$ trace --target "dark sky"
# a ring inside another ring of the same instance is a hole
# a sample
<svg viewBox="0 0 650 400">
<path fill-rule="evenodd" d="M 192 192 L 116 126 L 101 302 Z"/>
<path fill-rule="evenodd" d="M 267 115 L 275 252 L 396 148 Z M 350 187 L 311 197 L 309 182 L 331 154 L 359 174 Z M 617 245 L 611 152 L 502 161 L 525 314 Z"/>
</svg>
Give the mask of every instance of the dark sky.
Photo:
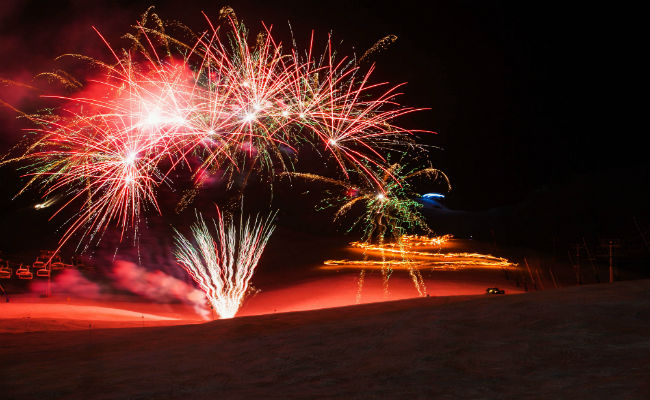
<svg viewBox="0 0 650 400">
<path fill-rule="evenodd" d="M 608 8 L 585 7 L 564 2 L 529 2 L 471 1 L 400 1 L 390 2 L 336 0 L 319 2 L 301 1 L 230 1 L 238 16 L 255 31 L 260 20 L 273 25 L 281 39 L 289 41 L 288 20 L 298 40 L 306 41 L 312 28 L 322 40 L 331 29 L 343 53 L 355 50 L 359 55 L 385 34 L 396 34 L 400 39 L 387 51 L 377 57 L 377 81 L 408 82 L 402 104 L 432 108 L 404 121 L 408 127 L 437 131 L 423 141 L 444 149 L 431 152 L 431 161 L 449 174 L 454 188 L 449 200 L 458 208 L 483 209 L 516 203 L 542 187 L 553 187 L 585 174 L 594 175 L 648 169 L 640 132 L 631 128 L 622 89 L 632 83 L 621 63 L 628 59 L 620 40 L 635 33 L 620 20 L 624 12 Z M 154 4 L 163 18 L 180 20 L 199 31 L 205 26 L 200 10 L 213 17 L 223 3 L 208 1 L 8 1 L 0 6 L 0 77 L 28 82 L 34 74 L 56 68 L 53 57 L 69 51 L 105 57 L 105 49 L 91 28 L 93 24 L 118 48 L 119 38 L 148 6 Z M 7 109 L 0 111 L 2 147 L 6 148 L 17 139 L 20 126 Z M 0 98 L 27 110 L 31 104 L 28 91 L 0 86 Z M 16 188 L 4 186 L 3 191 L 7 198 Z"/>
</svg>

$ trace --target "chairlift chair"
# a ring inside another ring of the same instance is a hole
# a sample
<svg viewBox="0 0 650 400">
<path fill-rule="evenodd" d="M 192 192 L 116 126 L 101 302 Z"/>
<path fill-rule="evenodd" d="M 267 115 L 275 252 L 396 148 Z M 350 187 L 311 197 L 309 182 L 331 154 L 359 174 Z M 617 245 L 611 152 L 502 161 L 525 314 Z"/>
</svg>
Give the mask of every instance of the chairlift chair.
<svg viewBox="0 0 650 400">
<path fill-rule="evenodd" d="M 65 268 L 65 264 L 61 261 L 55 261 L 57 262 L 52 262 L 51 267 L 52 270 L 62 270 Z"/>
<path fill-rule="evenodd" d="M 41 268 L 37 269 L 36 274 L 37 277 L 49 277 L 51 276 L 51 272 L 49 266 L 50 265 L 45 265 Z"/>
<path fill-rule="evenodd" d="M 12 270 L 9 266 L 9 262 L 7 261 L 3 261 L 5 262 L 0 264 L 0 279 L 10 279 L 12 274 Z"/>
<path fill-rule="evenodd" d="M 30 266 L 21 264 L 20 265 L 16 271 L 16 276 L 20 279 L 33 279 L 33 274 L 30 270 Z"/>
</svg>

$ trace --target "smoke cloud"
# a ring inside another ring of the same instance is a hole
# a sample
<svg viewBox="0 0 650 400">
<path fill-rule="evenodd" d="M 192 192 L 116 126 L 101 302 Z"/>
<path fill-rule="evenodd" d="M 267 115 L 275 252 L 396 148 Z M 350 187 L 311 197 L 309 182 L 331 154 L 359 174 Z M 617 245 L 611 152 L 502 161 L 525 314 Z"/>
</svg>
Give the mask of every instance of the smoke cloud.
<svg viewBox="0 0 650 400">
<path fill-rule="evenodd" d="M 114 263 L 112 271 L 107 275 L 112 279 L 111 283 L 100 284 L 88 279 L 79 270 L 67 269 L 54 275 L 49 285 L 50 293 L 58 295 L 67 295 L 79 298 L 98 300 L 108 300 L 112 297 L 111 293 L 116 289 L 126 290 L 139 296 L 161 303 L 167 303 L 179 301 L 192 306 L 197 314 L 207 320 L 210 315 L 205 296 L 202 292 L 186 282 L 158 270 L 150 271 L 129 261 L 118 260 Z M 45 294 L 48 290 L 48 280 L 35 279 L 29 287 L 32 292 L 38 294 Z"/>
<path fill-rule="evenodd" d="M 87 279 L 77 270 L 68 269 L 63 271 L 55 276 L 50 284 L 50 289 L 53 294 L 65 294 L 83 298 L 98 299 L 102 296 L 102 289 L 100 285 Z M 35 280 L 30 287 L 31 291 L 35 293 L 46 293 L 48 284 L 47 281 Z"/>
<path fill-rule="evenodd" d="M 119 260 L 115 262 L 112 275 L 116 285 L 133 293 L 158 302 L 169 302 L 177 300 L 193 306 L 196 312 L 204 318 L 207 319 L 209 312 L 206 307 L 207 303 L 204 294 L 200 291 L 183 281 L 158 270 L 154 271 L 149 271 L 129 261 Z"/>
</svg>

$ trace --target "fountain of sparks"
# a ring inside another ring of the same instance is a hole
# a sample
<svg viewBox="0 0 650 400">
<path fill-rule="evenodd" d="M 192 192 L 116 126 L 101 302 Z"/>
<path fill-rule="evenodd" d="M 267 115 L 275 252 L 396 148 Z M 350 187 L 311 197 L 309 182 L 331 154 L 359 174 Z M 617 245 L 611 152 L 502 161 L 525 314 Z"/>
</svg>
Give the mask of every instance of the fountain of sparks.
<svg viewBox="0 0 650 400">
<path fill-rule="evenodd" d="M 233 318 L 241 306 L 250 288 L 250 282 L 261 255 L 268 240 L 274 230 L 273 220 L 275 212 L 264 218 L 257 216 L 252 220 L 248 217 L 245 222 L 242 215 L 237 222 L 233 217 L 224 217 L 219 211 L 217 221 L 213 221 L 214 235 L 202 216 L 197 213 L 197 220 L 191 227 L 194 243 L 176 231 L 176 255 L 178 263 L 194 280 L 205 294 L 212 307 L 222 319 Z"/>
</svg>

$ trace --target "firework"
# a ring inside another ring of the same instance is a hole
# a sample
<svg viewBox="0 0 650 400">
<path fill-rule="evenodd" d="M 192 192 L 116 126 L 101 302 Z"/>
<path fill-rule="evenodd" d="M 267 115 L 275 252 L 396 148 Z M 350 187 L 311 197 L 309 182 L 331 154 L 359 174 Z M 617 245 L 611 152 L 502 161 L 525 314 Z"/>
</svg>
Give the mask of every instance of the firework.
<svg viewBox="0 0 650 400">
<path fill-rule="evenodd" d="M 407 233 L 417 230 L 423 231 L 427 233 L 431 232 L 419 210 L 423 206 L 414 198 L 419 197 L 410 184 L 410 180 L 418 176 L 423 176 L 442 181 L 450 189 L 448 178 L 443 172 L 435 168 L 409 169 L 398 163 L 394 163 L 385 170 L 376 174 L 379 185 L 361 174 L 355 182 L 339 180 L 308 173 L 291 173 L 287 175 L 336 186 L 340 189 L 324 200 L 323 208 L 333 207 L 338 208 L 333 216 L 335 220 L 353 212 L 355 208 L 361 209 L 361 215 L 350 225 L 348 232 L 360 225 L 362 230 L 362 243 L 386 243 L 390 242 L 399 243 L 403 240 L 414 240 L 418 236 L 408 236 Z"/>
<path fill-rule="evenodd" d="M 109 51 L 113 61 L 105 62 L 74 54 L 63 55 L 91 63 L 102 71 L 96 76 L 77 78 L 61 70 L 40 76 L 60 82 L 76 93 L 71 96 L 51 96 L 63 104 L 59 108 L 28 116 L 35 124 L 34 142 L 23 155 L 11 160 L 26 161 L 28 182 L 24 189 L 40 185 L 44 198 L 59 197 L 61 205 L 54 215 L 65 209 L 74 210 L 61 239 L 61 246 L 78 232 L 90 242 L 100 237 L 110 224 L 119 225 L 123 236 L 130 234 L 136 239 L 139 220 L 147 209 L 161 213 L 156 193 L 162 184 L 175 188 L 170 172 L 182 170 L 193 178 L 194 188 L 186 192 L 176 208 L 178 212 L 188 206 L 204 184 L 206 174 L 222 171 L 230 189 L 234 172 L 270 180 L 280 171 L 289 171 L 305 146 L 312 147 L 337 165 L 349 179 L 351 170 L 373 186 L 372 193 L 365 193 L 354 202 L 365 201 L 369 209 L 380 210 L 383 216 L 374 222 L 369 221 L 378 214 L 371 210 L 366 216 L 367 236 L 386 236 L 385 227 L 398 227 L 400 218 L 422 225 L 416 214 L 411 212 L 415 203 L 402 197 L 399 201 L 391 195 L 400 185 L 395 168 L 388 165 L 383 153 L 388 149 L 412 145 L 411 131 L 395 125 L 395 119 L 419 109 L 400 106 L 396 101 L 399 86 L 371 82 L 373 67 L 363 71 L 353 59 L 337 56 L 330 37 L 323 55 L 315 56 L 313 36 L 306 51 L 284 46 L 273 37 L 271 27 L 264 26 L 252 45 L 249 31 L 230 9 L 223 8 L 216 25 L 206 16 L 209 29 L 197 35 L 178 23 L 167 24 L 149 9 L 126 37 L 132 41 L 131 49 L 116 50 L 97 32 Z M 370 54 L 394 41 L 394 36 L 382 40 Z M 179 26 L 188 43 L 172 33 Z"/>
<path fill-rule="evenodd" d="M 369 84 L 373 68 L 364 73 L 352 62 L 345 58 L 337 59 L 329 37 L 325 54 L 317 60 L 314 56 L 313 40 L 304 55 L 294 47 L 289 55 L 283 52 L 282 44 L 276 41 L 267 27 L 258 35 L 254 47 L 248 44 L 248 31 L 243 24 L 232 19 L 227 27 L 230 46 L 219 40 L 219 31 L 211 25 L 212 31 L 200 41 L 195 50 L 203 55 L 203 63 L 211 90 L 219 94 L 212 97 L 226 100 L 224 104 L 227 116 L 222 131 L 227 134 L 229 147 L 228 158 L 240 167 L 247 161 L 249 165 L 269 170 L 286 170 L 293 161 L 291 155 L 298 153 L 303 145 L 312 146 L 334 159 L 344 173 L 350 168 L 362 171 L 375 178 L 366 165 L 382 167 L 385 162 L 380 150 L 409 142 L 410 131 L 394 125 L 392 121 L 401 116 L 419 110 L 398 105 L 395 101 L 398 86 L 382 89 L 386 84 Z M 220 158 L 209 156 L 204 163 L 208 164 Z"/>
<path fill-rule="evenodd" d="M 409 169 L 397 162 L 379 172 L 372 174 L 375 178 L 371 180 L 365 175 L 361 174 L 357 184 L 308 173 L 293 173 L 288 175 L 337 186 L 341 190 L 339 194 L 325 200 L 325 207 L 336 207 L 335 220 L 357 208 L 361 208 L 361 214 L 351 225 L 348 232 L 361 224 L 363 249 L 370 248 L 372 242 L 377 244 L 383 260 L 374 264 L 381 266 L 385 296 L 389 294 L 388 282 L 395 265 L 406 266 L 416 289 L 421 296 L 427 295 L 423 278 L 419 270 L 409 258 L 409 253 L 403 250 L 409 243 L 417 240 L 418 236 L 407 236 L 406 233 L 415 230 L 431 232 L 419 210 L 422 205 L 413 198 L 417 196 L 409 182 L 413 177 L 424 176 L 437 180 L 441 178 L 450 190 L 448 179 L 445 174 L 435 168 Z M 404 258 L 401 263 L 387 262 L 385 252 L 397 252 Z M 358 303 L 365 274 L 362 268 L 358 280 L 359 289 L 357 296 Z M 358 265 L 371 264 L 364 250 L 364 261 L 358 261 Z"/>
<path fill-rule="evenodd" d="M 75 233 L 80 231 L 91 240 L 114 222 L 121 228 L 123 234 L 137 231 L 137 224 L 143 211 L 149 207 L 159 212 L 156 196 L 156 188 L 165 181 L 169 172 L 183 161 L 201 132 L 196 128 L 201 116 L 198 112 L 205 96 L 196 88 L 187 63 L 162 63 L 146 56 L 143 62 L 136 62 L 129 53 L 123 58 L 118 58 L 115 66 L 99 63 L 103 71 L 99 79 L 95 79 L 82 91 L 73 97 L 55 97 L 66 104 L 56 113 L 47 112 L 28 116 L 39 127 L 32 130 L 38 138 L 23 156 L 17 159 L 30 162 L 27 175 L 32 178 L 22 191 L 36 184 L 42 185 L 44 197 L 59 196 L 66 199 L 55 215 L 75 204 L 78 208 L 61 239 L 62 245 Z"/>
<path fill-rule="evenodd" d="M 252 221 L 249 217 L 244 221 L 242 215 L 237 223 L 232 217 L 224 218 L 219 211 L 217 220 L 213 221 L 214 235 L 201 215 L 197 213 L 197 220 L 192 227 L 193 243 L 177 231 L 175 236 L 176 246 L 176 255 L 179 265 L 187 271 L 207 297 L 209 302 L 221 318 L 231 318 L 236 315 L 249 289 L 252 276 L 266 244 L 274 229 L 271 222 L 276 214 L 270 214 L 267 218 L 256 217 Z"/>
</svg>

